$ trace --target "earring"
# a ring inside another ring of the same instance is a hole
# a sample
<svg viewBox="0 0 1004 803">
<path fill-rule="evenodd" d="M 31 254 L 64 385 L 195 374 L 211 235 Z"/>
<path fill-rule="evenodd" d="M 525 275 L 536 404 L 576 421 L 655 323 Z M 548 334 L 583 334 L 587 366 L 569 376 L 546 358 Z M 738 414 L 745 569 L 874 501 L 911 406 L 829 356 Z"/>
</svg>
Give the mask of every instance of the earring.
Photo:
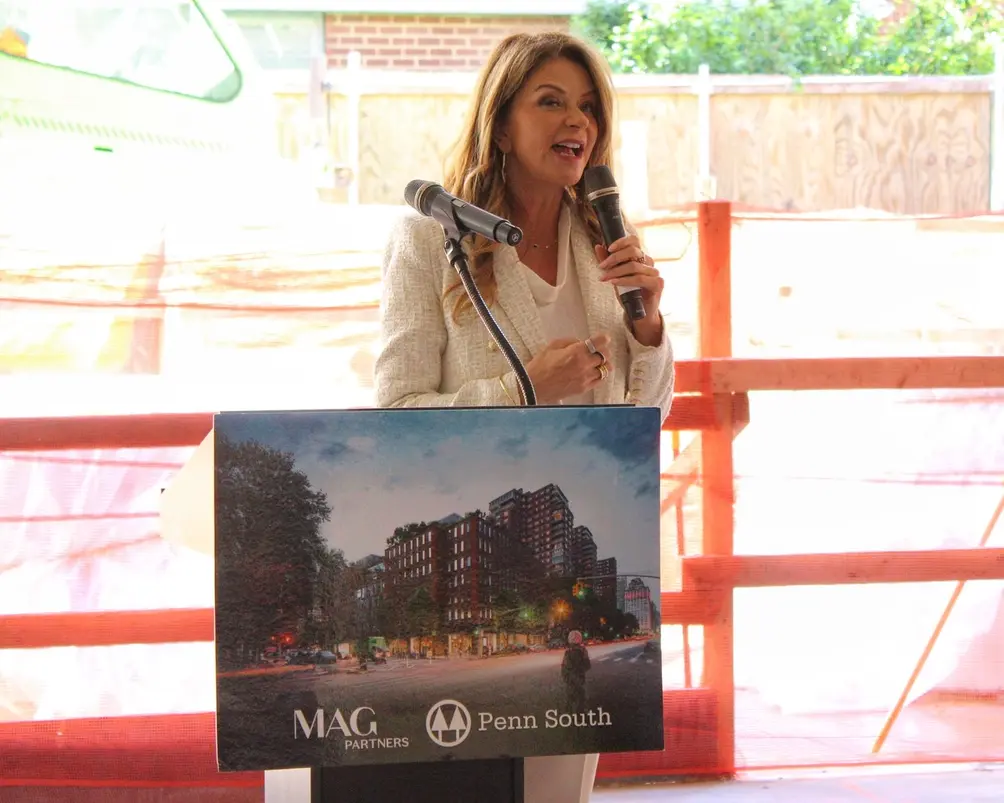
<svg viewBox="0 0 1004 803">
<path fill-rule="evenodd" d="M 501 162 L 501 167 L 502 179 L 504 183 L 506 180 L 506 153 L 502 151 Z"/>
</svg>

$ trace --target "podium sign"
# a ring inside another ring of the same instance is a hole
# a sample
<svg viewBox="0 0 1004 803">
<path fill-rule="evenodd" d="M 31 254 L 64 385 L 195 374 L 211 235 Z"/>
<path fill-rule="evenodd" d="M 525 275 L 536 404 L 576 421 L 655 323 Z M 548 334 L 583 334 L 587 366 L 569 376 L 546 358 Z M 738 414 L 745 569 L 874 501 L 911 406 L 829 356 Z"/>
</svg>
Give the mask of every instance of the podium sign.
<svg viewBox="0 0 1004 803">
<path fill-rule="evenodd" d="M 661 657 L 659 650 L 659 414 L 657 409 L 626 407 L 377 410 L 219 414 L 212 435 L 215 512 L 217 700 L 217 740 L 220 768 L 233 771 L 663 749 Z"/>
</svg>

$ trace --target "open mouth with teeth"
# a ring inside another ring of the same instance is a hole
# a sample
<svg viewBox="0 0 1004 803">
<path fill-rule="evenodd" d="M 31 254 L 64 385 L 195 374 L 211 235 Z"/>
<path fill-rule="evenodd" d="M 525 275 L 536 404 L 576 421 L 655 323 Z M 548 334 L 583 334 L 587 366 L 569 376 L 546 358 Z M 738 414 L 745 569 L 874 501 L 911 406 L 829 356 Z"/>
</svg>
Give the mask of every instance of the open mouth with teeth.
<svg viewBox="0 0 1004 803">
<path fill-rule="evenodd" d="M 583 154 L 583 147 L 580 143 L 564 142 L 553 145 L 552 149 L 560 155 L 567 157 L 577 158 Z"/>
</svg>

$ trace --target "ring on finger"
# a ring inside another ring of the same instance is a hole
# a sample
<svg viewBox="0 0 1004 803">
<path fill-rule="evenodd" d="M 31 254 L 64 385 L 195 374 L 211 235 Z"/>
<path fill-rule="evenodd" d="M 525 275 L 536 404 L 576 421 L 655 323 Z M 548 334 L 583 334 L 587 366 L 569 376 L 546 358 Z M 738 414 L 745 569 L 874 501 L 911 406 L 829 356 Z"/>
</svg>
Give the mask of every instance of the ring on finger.
<svg viewBox="0 0 1004 803">
<path fill-rule="evenodd" d="M 605 361 L 598 365 L 597 369 L 599 372 L 599 380 L 602 381 L 606 378 L 609 372 L 609 368 L 606 366 Z"/>
<path fill-rule="evenodd" d="M 591 338 L 587 338 L 583 342 L 590 354 L 600 357 L 600 361 L 599 365 L 603 365 L 607 362 L 605 355 L 596 347 Z"/>
</svg>

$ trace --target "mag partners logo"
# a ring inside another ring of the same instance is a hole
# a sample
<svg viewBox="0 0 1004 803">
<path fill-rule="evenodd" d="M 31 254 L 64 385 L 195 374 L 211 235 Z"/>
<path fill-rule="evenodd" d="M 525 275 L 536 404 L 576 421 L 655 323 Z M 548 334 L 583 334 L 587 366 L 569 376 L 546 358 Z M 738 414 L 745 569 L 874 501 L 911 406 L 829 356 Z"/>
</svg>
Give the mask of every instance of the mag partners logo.
<svg viewBox="0 0 1004 803">
<path fill-rule="evenodd" d="M 309 720 L 302 709 L 295 710 L 293 716 L 294 739 L 323 739 L 342 738 L 345 750 L 401 749 L 410 747 L 408 736 L 396 737 L 380 736 L 378 719 L 373 707 L 361 706 L 345 712 L 338 708 L 332 710 L 316 709 Z"/>
</svg>

